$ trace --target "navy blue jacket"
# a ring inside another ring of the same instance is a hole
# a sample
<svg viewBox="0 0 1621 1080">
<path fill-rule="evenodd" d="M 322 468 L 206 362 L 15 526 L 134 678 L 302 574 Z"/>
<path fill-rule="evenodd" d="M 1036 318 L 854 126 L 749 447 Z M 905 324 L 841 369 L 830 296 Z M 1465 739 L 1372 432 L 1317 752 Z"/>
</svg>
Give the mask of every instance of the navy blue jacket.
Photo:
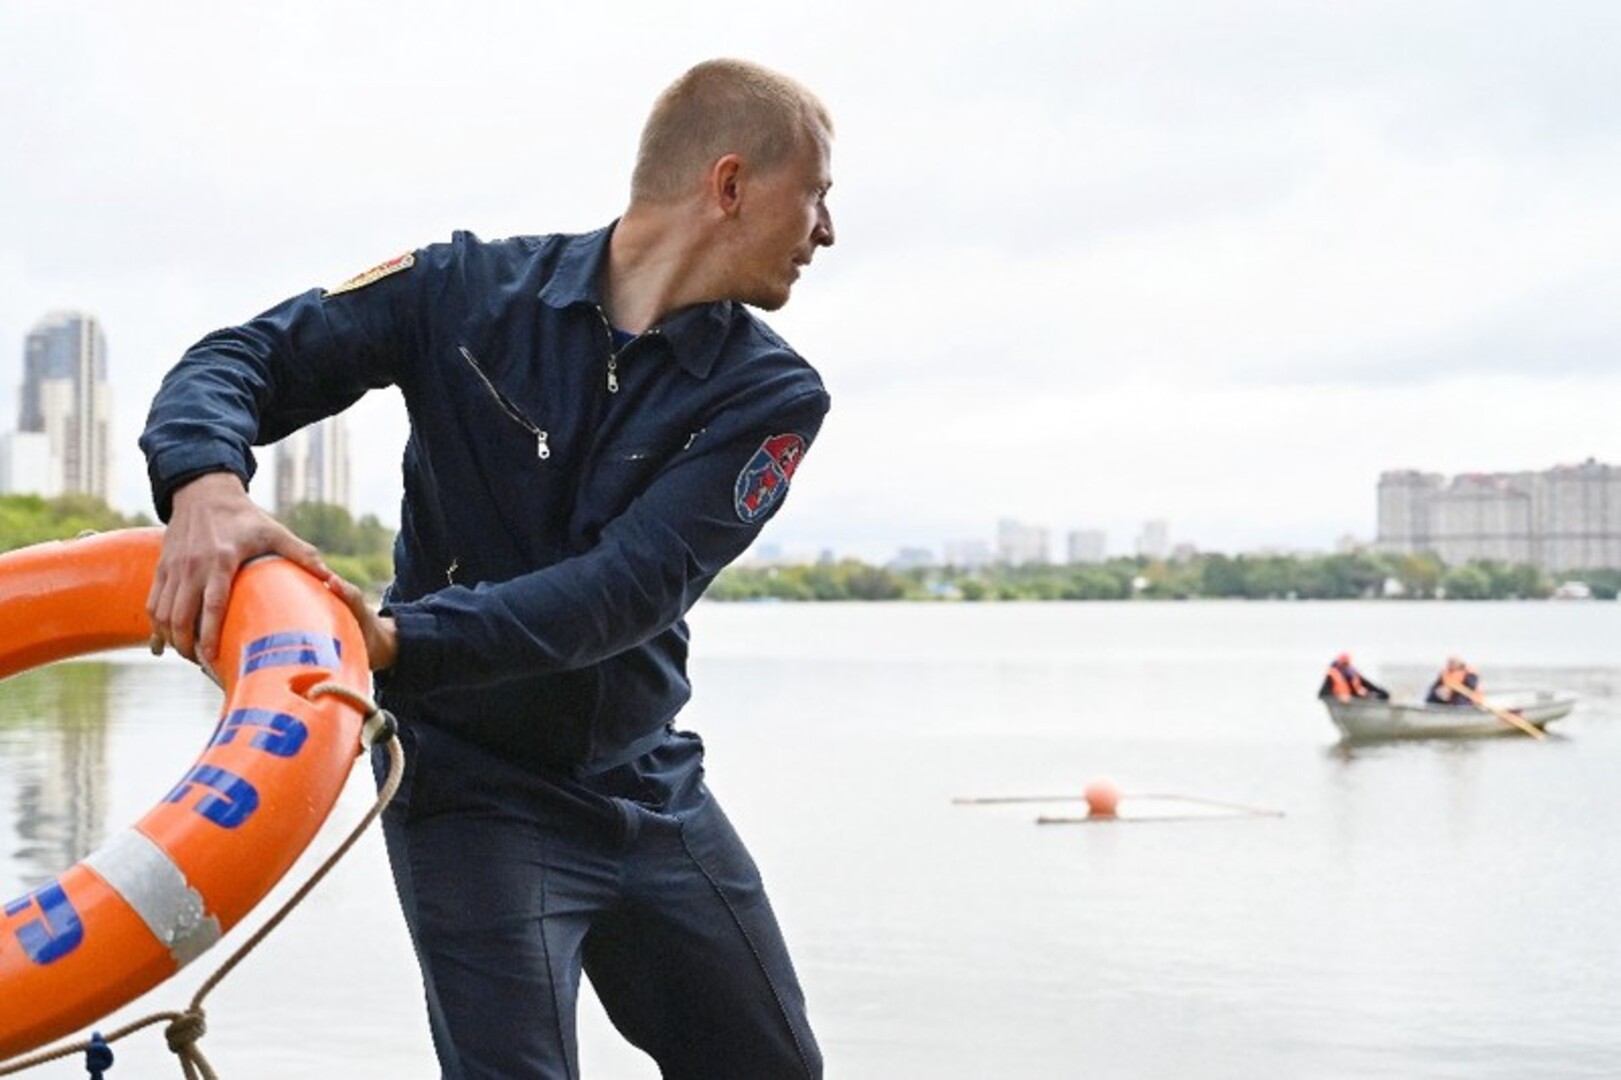
<svg viewBox="0 0 1621 1080">
<path fill-rule="evenodd" d="M 482 241 L 466 232 L 381 268 L 370 283 L 302 293 L 239 327 L 212 333 L 190 349 L 161 385 L 141 439 L 158 511 L 167 520 L 175 488 L 201 473 L 228 469 L 248 481 L 256 467 L 251 449 L 347 407 L 372 387 L 398 386 L 411 417 L 394 579 L 384 599 L 399 631 L 399 659 L 378 681 L 383 703 L 409 722 L 437 723 L 524 764 L 603 766 L 628 760 L 652 746 L 689 696 L 685 615 L 719 570 L 741 553 L 776 509 L 830 402 L 816 372 L 741 304 L 722 302 L 685 308 L 618 349 L 598 294 L 611 227 L 591 234 Z"/>
</svg>

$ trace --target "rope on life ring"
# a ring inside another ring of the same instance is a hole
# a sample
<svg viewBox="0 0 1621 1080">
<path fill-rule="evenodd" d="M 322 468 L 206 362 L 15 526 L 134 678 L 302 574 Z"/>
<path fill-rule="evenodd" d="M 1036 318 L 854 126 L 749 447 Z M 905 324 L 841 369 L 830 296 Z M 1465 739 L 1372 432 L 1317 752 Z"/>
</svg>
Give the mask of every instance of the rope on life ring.
<svg viewBox="0 0 1621 1080">
<path fill-rule="evenodd" d="M 318 580 L 285 560 L 263 558 L 239 570 L 223 623 L 218 678 L 226 694 L 220 720 L 196 762 L 145 817 L 53 880 L 0 909 L 0 1062 L 92 1023 L 165 980 L 217 942 L 265 896 L 304 851 L 336 803 L 358 752 L 375 738 L 389 737 L 393 767 L 377 806 L 296 895 L 200 988 L 187 1012 L 161 1014 L 107 1035 L 106 1043 L 159 1019 L 170 1019 L 170 1041 L 190 1077 L 213 1075 L 194 1047 L 204 1028 L 200 1000 L 310 889 L 387 803 L 402 764 L 391 722 L 359 688 L 370 684 L 365 645 L 352 615 Z M 22 548 L 0 558 L 0 678 L 59 659 L 147 642 L 150 629 L 144 607 L 162 541 L 162 529 L 126 530 Z M 0 1075 L 47 1059 L 2 1068 Z"/>
</svg>

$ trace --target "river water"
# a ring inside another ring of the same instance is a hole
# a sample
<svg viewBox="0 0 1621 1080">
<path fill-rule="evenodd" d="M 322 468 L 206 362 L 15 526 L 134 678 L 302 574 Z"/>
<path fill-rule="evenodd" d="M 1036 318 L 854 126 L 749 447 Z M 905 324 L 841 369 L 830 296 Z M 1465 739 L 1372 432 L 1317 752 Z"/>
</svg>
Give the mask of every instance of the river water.
<svg viewBox="0 0 1621 1080">
<path fill-rule="evenodd" d="M 832 1077 L 852 1080 L 1226 1077 L 1262 1080 L 1621 1077 L 1621 852 L 1614 833 L 1621 804 L 1621 603 L 1216 603 L 702 605 L 693 613 L 695 698 L 683 721 L 707 737 L 710 781 L 760 861 L 797 960 Z M 195 758 L 215 718 L 219 693 L 180 660 L 118 654 L 107 661 L 61 665 L 0 683 L 0 900 L 37 886 L 143 814 Z M 296 1076 L 435 1077 L 412 963 L 380 844 L 372 835 L 258 952 L 209 997 L 208 1057 L 231 1080 Z M 1462 653 L 1482 671 L 1485 689 L 1549 684 L 1577 690 L 1582 703 L 1550 736 L 1343 747 L 1313 694 L 1327 660 L 1342 649 L 1394 691 L 1420 691 L 1448 652 Z M 1037 826 L 1037 815 L 1082 815 L 1078 801 L 965 807 L 955 796 L 1071 795 L 1101 777 L 1125 791 L 1118 822 Z M 656 1076 L 587 1001 L 581 1055 L 591 1080 Z M 112 1079 L 180 1074 L 154 1029 L 120 1044 Z M 221 946 L 118 1016 L 181 1006 L 226 951 Z M 370 803 L 370 779 L 359 769 L 312 853 L 326 851 Z M 1263 817 L 1147 795 L 1177 795 L 1281 812 Z M 76 1059 L 37 1070 L 40 1076 L 84 1076 Z"/>
</svg>

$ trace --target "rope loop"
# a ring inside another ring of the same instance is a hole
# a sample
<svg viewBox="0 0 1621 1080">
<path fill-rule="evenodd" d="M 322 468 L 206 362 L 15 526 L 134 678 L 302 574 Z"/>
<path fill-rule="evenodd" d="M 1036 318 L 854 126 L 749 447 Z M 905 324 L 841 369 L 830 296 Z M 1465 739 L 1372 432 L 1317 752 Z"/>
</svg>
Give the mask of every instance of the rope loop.
<svg viewBox="0 0 1621 1080">
<path fill-rule="evenodd" d="M 372 698 L 341 683 L 329 681 L 312 686 L 306 693 L 307 698 L 329 695 L 342 698 L 363 714 L 362 745 L 367 748 L 392 741 L 398 733 L 398 723 L 392 714 L 378 705 Z"/>
<path fill-rule="evenodd" d="M 389 769 L 372 806 L 333 851 L 277 911 L 198 987 L 187 1011 L 154 1013 L 119 1028 L 104 1039 L 98 1031 L 90 1040 L 39 1052 L 31 1056 L 0 1061 L 0 1077 L 8 1076 L 83 1051 L 93 1080 L 112 1064 L 111 1043 L 161 1021 L 169 1021 L 164 1033 L 170 1050 L 177 1055 L 187 1080 L 219 1080 L 197 1043 L 207 1032 L 202 1000 L 294 910 L 360 838 L 391 801 L 397 791 L 404 772 L 404 750 L 397 736 L 398 725 L 394 717 L 364 694 L 332 681 L 312 687 L 305 696 L 331 695 L 341 697 L 364 714 L 363 744 L 385 744 L 389 757 Z"/>
</svg>

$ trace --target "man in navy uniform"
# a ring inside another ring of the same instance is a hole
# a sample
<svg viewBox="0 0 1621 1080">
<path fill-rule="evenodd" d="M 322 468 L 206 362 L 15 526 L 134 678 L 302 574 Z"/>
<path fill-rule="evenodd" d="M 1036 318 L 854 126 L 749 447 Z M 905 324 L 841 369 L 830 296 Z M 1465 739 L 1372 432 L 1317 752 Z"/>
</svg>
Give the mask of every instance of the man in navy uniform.
<svg viewBox="0 0 1621 1080">
<path fill-rule="evenodd" d="M 161 385 L 142 438 L 157 508 L 169 526 L 148 606 L 155 638 L 193 659 L 214 660 L 233 575 L 246 558 L 277 552 L 324 578 L 360 619 L 382 703 L 400 718 L 409 771 L 384 823 L 391 865 L 422 971 L 432 1032 L 446 1078 L 577 1077 L 575 1006 L 582 968 L 620 1032 L 656 1059 L 665 1077 L 820 1077 L 821 1061 L 792 964 L 754 863 L 704 782 L 702 741 L 672 723 L 688 697 L 686 611 L 778 509 L 830 403 L 817 373 L 744 306 L 777 310 L 817 251 L 835 240 L 827 205 L 832 124 L 824 105 L 798 83 L 751 63 L 713 60 L 689 70 L 657 99 L 643 132 L 627 211 L 599 232 L 484 241 L 465 233 L 390 260 L 334 288 L 310 291 L 193 346 Z M 268 444 L 388 384 L 400 388 L 411 420 L 394 576 L 378 612 L 246 495 L 255 445 Z"/>
</svg>

